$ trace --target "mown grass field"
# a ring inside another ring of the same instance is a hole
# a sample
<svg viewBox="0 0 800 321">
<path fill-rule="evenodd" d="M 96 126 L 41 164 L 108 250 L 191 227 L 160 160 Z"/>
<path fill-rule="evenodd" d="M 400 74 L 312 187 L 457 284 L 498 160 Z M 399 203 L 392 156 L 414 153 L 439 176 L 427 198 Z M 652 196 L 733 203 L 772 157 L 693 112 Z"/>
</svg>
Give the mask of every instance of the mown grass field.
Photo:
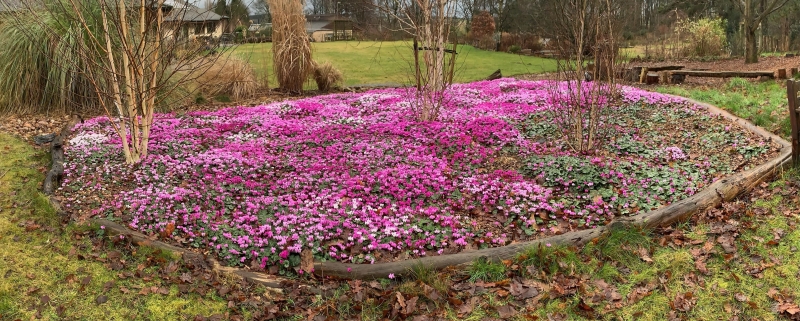
<svg viewBox="0 0 800 321">
<path fill-rule="evenodd" d="M 411 43 L 402 41 L 387 42 L 347 41 L 345 42 L 335 42 L 313 43 L 313 59 L 318 62 L 330 62 L 343 73 L 346 86 L 361 85 L 409 84 L 413 78 L 413 52 Z M 553 71 L 557 68 L 554 60 L 506 53 L 479 50 L 467 45 L 458 47 L 457 63 L 455 73 L 455 81 L 466 82 L 484 79 L 499 68 L 505 76 Z M 249 61 L 259 76 L 270 75 L 269 82 L 271 87 L 278 86 L 272 74 L 271 42 L 262 44 L 246 44 L 235 47 L 233 54 Z"/>
</svg>

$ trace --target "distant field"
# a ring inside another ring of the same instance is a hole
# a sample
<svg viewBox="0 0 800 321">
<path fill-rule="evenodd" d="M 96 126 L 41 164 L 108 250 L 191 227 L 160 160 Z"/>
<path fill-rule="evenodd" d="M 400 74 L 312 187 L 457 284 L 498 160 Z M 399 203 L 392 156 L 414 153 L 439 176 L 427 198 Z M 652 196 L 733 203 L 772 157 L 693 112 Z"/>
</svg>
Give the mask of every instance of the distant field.
<svg viewBox="0 0 800 321">
<path fill-rule="evenodd" d="M 391 42 L 378 42 L 351 41 L 347 42 L 313 43 L 313 59 L 319 62 L 329 61 L 344 74 L 346 85 L 350 86 L 366 84 L 408 84 L 413 76 L 413 57 L 410 43 L 401 41 Z M 500 68 L 504 76 L 552 71 L 556 68 L 555 60 L 504 53 L 479 50 L 469 46 L 459 46 L 458 52 L 455 78 L 457 82 L 466 82 L 483 79 Z M 249 60 L 260 76 L 269 74 L 270 87 L 275 87 L 276 83 L 272 74 L 271 42 L 262 44 L 247 44 L 236 47 L 233 54 Z"/>
</svg>

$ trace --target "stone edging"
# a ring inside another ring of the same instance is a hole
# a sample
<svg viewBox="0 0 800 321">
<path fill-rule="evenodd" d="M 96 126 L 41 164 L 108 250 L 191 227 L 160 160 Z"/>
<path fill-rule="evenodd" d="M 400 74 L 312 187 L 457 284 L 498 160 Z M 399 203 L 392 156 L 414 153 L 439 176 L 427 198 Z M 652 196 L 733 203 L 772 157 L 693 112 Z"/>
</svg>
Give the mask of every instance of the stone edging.
<svg viewBox="0 0 800 321">
<path fill-rule="evenodd" d="M 386 278 L 390 273 L 399 276 L 408 275 L 414 266 L 423 265 L 433 269 L 440 269 L 451 266 L 467 265 L 477 259 L 501 260 L 513 258 L 527 249 L 545 244 L 579 246 L 600 237 L 613 229 L 622 227 L 651 228 L 668 225 L 677 221 L 684 220 L 701 211 L 718 205 L 725 201 L 730 201 L 747 192 L 779 171 L 790 164 L 791 152 L 791 144 L 784 139 L 714 106 L 683 97 L 669 95 L 703 107 L 712 114 L 727 118 L 748 131 L 781 145 L 779 155 L 765 163 L 749 170 L 731 175 L 715 182 L 695 195 L 656 210 L 629 217 L 623 217 L 613 220 L 607 225 L 598 228 L 576 231 L 540 239 L 497 247 L 451 254 L 392 262 L 372 264 L 352 264 L 337 262 L 314 262 L 314 274 L 323 277 L 330 276 L 347 279 L 369 279 Z M 93 219 L 94 223 L 102 225 L 113 235 L 124 235 L 141 245 L 147 245 L 174 252 L 185 258 L 201 258 L 209 262 L 214 271 L 240 277 L 271 288 L 281 289 L 284 278 L 240 268 L 224 267 L 215 260 L 204 256 L 196 252 L 152 239 L 141 233 L 133 231 L 117 223 L 102 219 Z M 58 180 L 63 173 L 63 141 L 77 122 L 73 120 L 67 124 L 51 145 L 53 165 L 45 180 L 43 191 L 48 195 L 52 195 Z M 50 199 L 56 209 L 60 208 L 55 200 Z"/>
</svg>

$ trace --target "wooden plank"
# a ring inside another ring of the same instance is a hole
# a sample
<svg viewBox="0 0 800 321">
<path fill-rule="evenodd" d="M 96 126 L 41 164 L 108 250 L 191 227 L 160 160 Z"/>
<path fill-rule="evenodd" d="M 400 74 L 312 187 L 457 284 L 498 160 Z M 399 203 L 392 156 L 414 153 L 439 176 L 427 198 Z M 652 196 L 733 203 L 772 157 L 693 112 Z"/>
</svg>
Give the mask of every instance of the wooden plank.
<svg viewBox="0 0 800 321">
<path fill-rule="evenodd" d="M 787 89 L 788 105 L 790 118 L 791 128 L 792 161 L 796 166 L 800 161 L 800 126 L 798 114 L 798 83 L 793 80 L 786 80 Z"/>
<path fill-rule="evenodd" d="M 777 79 L 787 79 L 787 70 L 785 69 L 778 69 L 777 72 Z"/>
<path fill-rule="evenodd" d="M 774 77 L 774 71 L 699 71 L 681 70 L 676 71 L 670 71 L 674 75 L 679 75 L 699 77 L 731 78 L 733 77 L 750 78 L 754 78 L 762 76 L 765 77 Z"/>
<path fill-rule="evenodd" d="M 681 70 L 685 68 L 685 66 L 681 65 L 670 65 L 666 66 L 649 67 L 639 66 L 635 66 L 631 68 L 648 68 L 649 71 L 657 72 L 662 71 L 664 71 Z"/>
</svg>

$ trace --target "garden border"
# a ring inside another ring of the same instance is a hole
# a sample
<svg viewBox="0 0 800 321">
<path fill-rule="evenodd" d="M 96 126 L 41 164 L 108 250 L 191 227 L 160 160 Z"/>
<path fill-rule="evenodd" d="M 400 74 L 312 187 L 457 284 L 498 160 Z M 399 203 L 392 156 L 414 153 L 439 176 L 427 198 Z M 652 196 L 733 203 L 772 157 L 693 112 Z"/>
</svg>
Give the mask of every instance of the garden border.
<svg viewBox="0 0 800 321">
<path fill-rule="evenodd" d="M 670 224 L 690 217 L 696 213 L 734 199 L 746 192 L 770 177 L 778 170 L 791 163 L 791 144 L 782 138 L 715 106 L 684 97 L 667 95 L 671 97 L 678 98 L 703 107 L 712 114 L 727 118 L 744 129 L 781 145 L 779 155 L 765 163 L 743 172 L 733 174 L 715 182 L 695 195 L 661 208 L 634 216 L 615 219 L 608 224 L 597 228 L 570 232 L 550 237 L 498 247 L 393 262 L 370 264 L 350 264 L 338 262 L 314 262 L 314 274 L 322 276 L 331 276 L 348 279 L 368 279 L 385 278 L 392 274 L 396 276 L 408 275 L 416 265 L 434 269 L 441 269 L 446 267 L 466 265 L 480 258 L 496 261 L 514 258 L 527 249 L 546 244 L 551 245 L 580 246 L 607 233 L 613 229 L 630 227 L 641 228 L 653 228 Z"/>
<path fill-rule="evenodd" d="M 744 129 L 781 145 L 779 155 L 768 161 L 749 170 L 733 174 L 715 182 L 695 195 L 656 210 L 629 217 L 623 217 L 613 220 L 608 224 L 598 228 L 576 231 L 540 239 L 497 247 L 393 262 L 370 264 L 352 264 L 337 262 L 314 262 L 314 274 L 323 277 L 334 277 L 346 279 L 372 279 L 385 278 L 392 274 L 396 276 L 408 275 L 415 266 L 425 266 L 432 269 L 440 269 L 452 266 L 463 266 L 481 258 L 492 260 L 512 259 L 527 249 L 545 244 L 556 245 L 579 246 L 598 238 L 615 228 L 653 228 L 670 224 L 680 220 L 684 220 L 696 213 L 734 199 L 753 188 L 791 163 L 791 144 L 782 138 L 715 106 L 684 97 L 669 95 L 703 107 L 712 114 L 727 118 Z M 197 252 L 162 242 L 114 222 L 103 219 L 93 219 L 92 222 L 104 226 L 111 235 L 125 235 L 139 245 L 146 245 L 174 252 L 187 259 L 199 258 L 209 262 L 215 272 L 237 276 L 271 288 L 282 289 L 281 283 L 287 279 L 242 268 L 224 267 L 215 260 Z M 45 180 L 43 187 L 44 193 L 51 197 L 57 179 L 63 174 L 63 141 L 76 123 L 74 120 L 67 124 L 51 145 L 53 165 Z M 51 202 L 60 213 L 59 203 L 51 198 Z"/>
</svg>

